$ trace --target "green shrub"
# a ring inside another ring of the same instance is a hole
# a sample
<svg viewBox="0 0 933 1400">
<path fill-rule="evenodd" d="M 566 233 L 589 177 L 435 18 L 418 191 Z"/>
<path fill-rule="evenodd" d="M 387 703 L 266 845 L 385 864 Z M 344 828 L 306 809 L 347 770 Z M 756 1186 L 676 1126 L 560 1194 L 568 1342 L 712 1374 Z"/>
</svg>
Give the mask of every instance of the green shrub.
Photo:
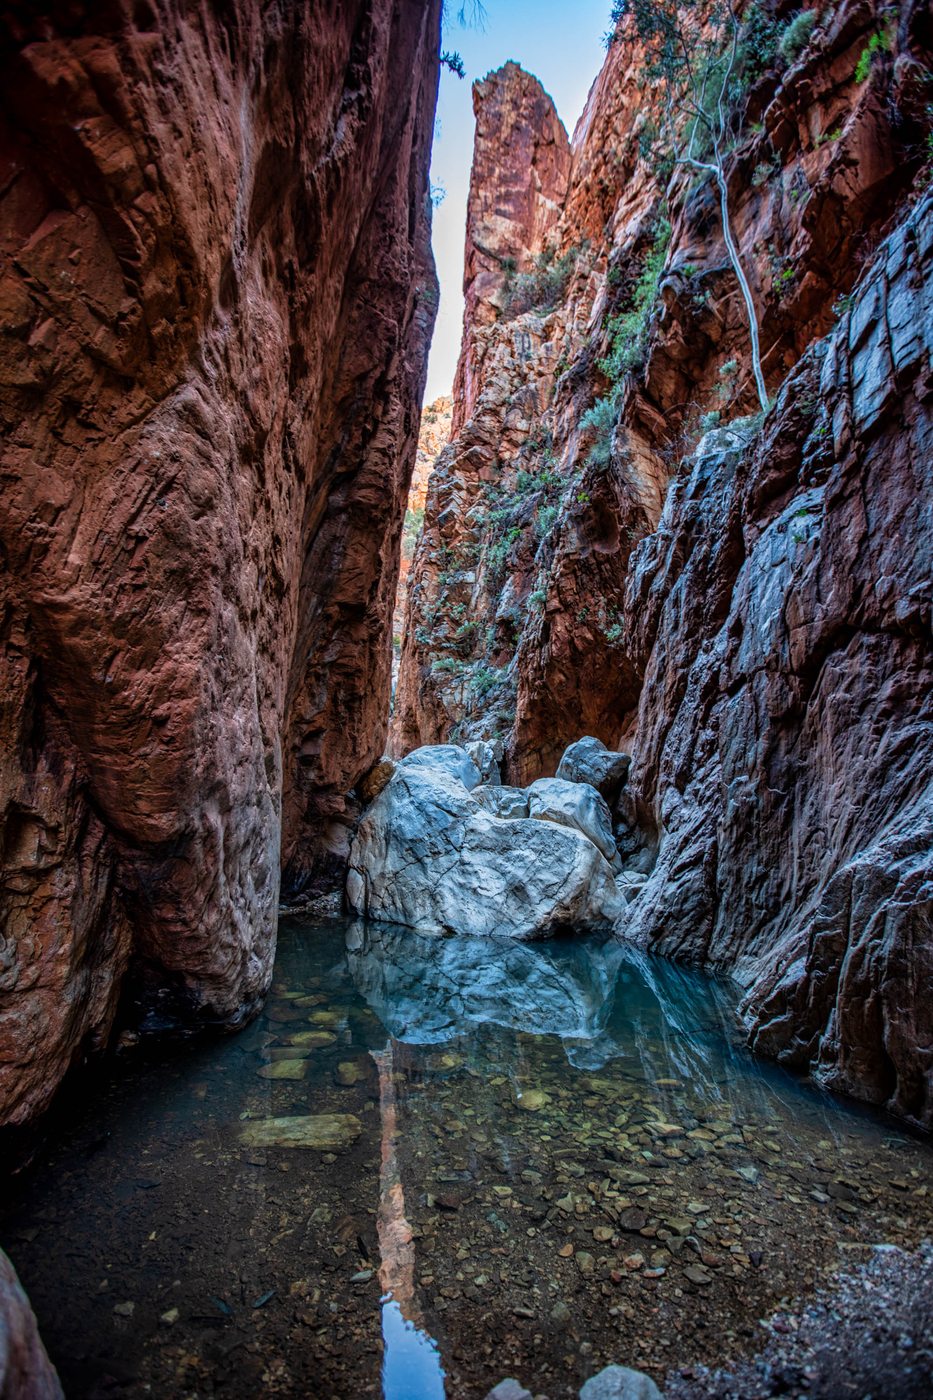
<svg viewBox="0 0 933 1400">
<path fill-rule="evenodd" d="M 615 392 L 596 400 L 580 419 L 579 427 L 582 431 L 594 433 L 594 441 L 587 455 L 587 463 L 601 470 L 605 470 L 611 462 L 612 450 L 612 439 L 618 416 L 617 394 Z"/>
<path fill-rule="evenodd" d="M 559 513 L 559 507 L 555 505 L 549 505 L 538 508 L 535 520 L 535 530 L 539 539 L 543 539 L 549 534 L 555 523 Z"/>
<path fill-rule="evenodd" d="M 441 657 L 432 661 L 431 668 L 432 674 L 458 674 L 463 668 L 463 663 L 459 659 L 452 657 Z"/>
<path fill-rule="evenodd" d="M 529 272 L 519 273 L 512 271 L 507 273 L 504 304 L 502 314 L 503 319 L 508 320 L 530 311 L 544 311 L 553 309 L 562 298 L 577 261 L 578 249 L 572 248 L 558 258 L 554 250 L 548 250 L 539 255 L 533 268 Z"/>
<path fill-rule="evenodd" d="M 471 690 L 478 697 L 484 697 L 499 684 L 501 679 L 499 671 L 495 668 L 480 666 L 474 673 L 471 680 Z"/>
<path fill-rule="evenodd" d="M 545 589 L 540 588 L 533 591 L 528 598 L 528 605 L 532 610 L 539 612 L 543 610 L 546 600 L 547 595 Z"/>
<path fill-rule="evenodd" d="M 875 55 L 880 52 L 890 52 L 892 45 L 891 34 L 885 31 L 878 31 L 872 34 L 857 63 L 854 76 L 856 83 L 861 84 L 865 82 L 869 76 Z"/>
<path fill-rule="evenodd" d="M 738 66 L 744 85 L 751 87 L 775 62 L 781 30 L 779 24 L 758 3 L 749 7 L 744 16 L 740 36 L 738 59 Z"/>
<path fill-rule="evenodd" d="M 660 218 L 656 225 L 653 242 L 626 309 L 609 318 L 606 327 L 609 337 L 609 353 L 599 361 L 599 368 L 615 386 L 627 373 L 642 367 L 646 355 L 649 324 L 664 268 L 671 231 L 670 222 L 665 218 Z"/>
<path fill-rule="evenodd" d="M 780 54 L 788 65 L 793 64 L 808 44 L 818 17 L 816 10 L 803 10 L 789 20 L 781 32 L 778 47 Z"/>
</svg>

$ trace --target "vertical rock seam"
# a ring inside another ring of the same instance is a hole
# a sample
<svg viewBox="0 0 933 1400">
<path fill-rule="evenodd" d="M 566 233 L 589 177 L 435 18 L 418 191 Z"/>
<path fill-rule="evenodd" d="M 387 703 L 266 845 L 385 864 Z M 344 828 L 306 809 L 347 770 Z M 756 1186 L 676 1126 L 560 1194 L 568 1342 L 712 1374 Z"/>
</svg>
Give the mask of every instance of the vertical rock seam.
<svg viewBox="0 0 933 1400">
<path fill-rule="evenodd" d="M 22 1123 L 44 1107 L 68 1066 L 107 1038 L 122 980 L 131 964 L 162 1002 L 163 1016 L 235 1027 L 255 1009 L 270 980 L 280 882 L 303 886 L 341 849 L 347 792 L 382 749 L 391 669 L 391 618 L 404 509 L 436 304 L 427 177 L 437 86 L 440 0 L 327 0 L 320 4 L 146 0 L 67 12 L 24 3 L 4 6 L 0 201 L 3 455 L 0 471 L 0 949 L 0 1121 Z"/>
</svg>

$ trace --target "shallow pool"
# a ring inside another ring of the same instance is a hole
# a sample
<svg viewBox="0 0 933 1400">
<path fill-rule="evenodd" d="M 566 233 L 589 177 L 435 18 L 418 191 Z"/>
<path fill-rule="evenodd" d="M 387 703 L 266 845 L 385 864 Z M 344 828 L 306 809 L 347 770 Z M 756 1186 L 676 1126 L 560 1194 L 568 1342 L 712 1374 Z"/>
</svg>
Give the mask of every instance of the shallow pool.
<svg viewBox="0 0 933 1400">
<path fill-rule="evenodd" d="M 426 937 L 394 927 L 290 920 L 282 924 L 275 985 L 264 1015 L 242 1034 L 219 1042 L 122 1054 L 39 1166 L 7 1188 L 1 1237 L 22 1276 L 69 1397 L 385 1397 L 389 1400 L 473 1400 L 507 1374 L 556 1400 L 609 1361 L 623 1361 L 661 1377 L 671 1367 L 726 1359 L 759 1346 L 760 1320 L 784 1298 L 803 1296 L 882 1242 L 912 1244 L 933 1231 L 933 1159 L 929 1147 L 873 1115 L 830 1098 L 746 1054 L 733 1021 L 734 988 L 593 938 L 535 945 Z"/>
</svg>

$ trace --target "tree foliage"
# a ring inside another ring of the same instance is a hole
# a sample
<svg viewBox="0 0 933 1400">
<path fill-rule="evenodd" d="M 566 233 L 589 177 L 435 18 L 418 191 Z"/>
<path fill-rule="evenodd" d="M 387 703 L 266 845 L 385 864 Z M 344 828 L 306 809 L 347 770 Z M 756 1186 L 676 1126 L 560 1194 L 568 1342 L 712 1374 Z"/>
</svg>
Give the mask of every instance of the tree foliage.
<svg viewBox="0 0 933 1400">
<path fill-rule="evenodd" d="M 762 371 L 757 316 L 751 290 L 732 231 L 725 170 L 733 96 L 739 79 L 741 25 L 732 0 L 615 0 L 612 12 L 614 39 L 637 43 L 643 56 L 646 75 L 654 86 L 665 121 L 666 138 L 676 163 L 714 176 L 719 192 L 724 239 L 729 259 L 738 280 L 749 322 L 752 368 L 761 408 L 769 405 Z"/>
</svg>

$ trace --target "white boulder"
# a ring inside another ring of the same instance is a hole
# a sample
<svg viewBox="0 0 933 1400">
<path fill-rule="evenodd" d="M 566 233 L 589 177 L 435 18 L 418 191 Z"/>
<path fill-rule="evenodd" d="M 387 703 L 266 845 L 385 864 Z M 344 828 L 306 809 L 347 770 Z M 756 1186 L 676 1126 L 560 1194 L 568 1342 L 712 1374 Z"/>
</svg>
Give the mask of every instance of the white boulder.
<svg viewBox="0 0 933 1400">
<path fill-rule="evenodd" d="M 525 789 L 508 786 L 481 785 L 473 790 L 474 799 L 494 816 L 507 819 L 524 818 L 529 817 L 529 796 Z"/>
<path fill-rule="evenodd" d="M 537 780 L 527 788 L 530 817 L 559 824 L 580 831 L 592 841 L 611 865 L 621 868 L 614 841 L 611 814 L 607 805 L 595 787 L 583 782 L 572 782 L 555 778 Z"/>
<path fill-rule="evenodd" d="M 398 762 L 397 768 L 424 768 L 441 770 L 459 780 L 469 791 L 481 783 L 482 776 L 478 767 L 465 749 L 456 744 L 423 746 L 413 750 Z"/>
<path fill-rule="evenodd" d="M 463 768 L 454 745 L 416 750 L 400 762 L 390 781 L 363 816 L 352 847 L 346 893 L 351 909 L 368 917 L 439 932 L 503 935 L 527 940 L 570 929 L 581 930 L 605 927 L 625 909 L 609 864 L 597 846 L 578 829 L 551 821 L 497 818 L 479 804 L 456 771 Z M 468 756 L 461 750 L 468 780 L 477 771 Z"/>
</svg>

